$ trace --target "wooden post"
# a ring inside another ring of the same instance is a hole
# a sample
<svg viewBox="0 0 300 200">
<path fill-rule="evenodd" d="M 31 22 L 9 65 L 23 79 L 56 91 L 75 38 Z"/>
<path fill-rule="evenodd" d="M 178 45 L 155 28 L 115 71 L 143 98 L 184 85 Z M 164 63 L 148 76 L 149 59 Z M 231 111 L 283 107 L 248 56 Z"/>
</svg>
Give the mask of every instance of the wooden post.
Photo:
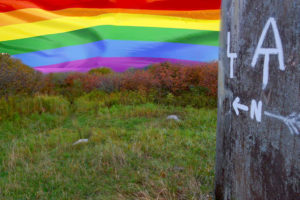
<svg viewBox="0 0 300 200">
<path fill-rule="evenodd" d="M 215 190 L 215 200 L 300 200 L 300 194 L 300 0 L 222 0 L 222 29 L 220 37 L 221 44 L 220 51 L 218 117 L 217 144 Z"/>
</svg>

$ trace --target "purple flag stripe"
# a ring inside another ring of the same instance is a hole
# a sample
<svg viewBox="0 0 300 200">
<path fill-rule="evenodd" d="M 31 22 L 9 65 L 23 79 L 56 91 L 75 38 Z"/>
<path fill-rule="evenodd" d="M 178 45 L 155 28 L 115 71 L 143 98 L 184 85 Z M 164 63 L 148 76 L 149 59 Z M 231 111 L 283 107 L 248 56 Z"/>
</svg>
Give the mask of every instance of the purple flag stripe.
<svg viewBox="0 0 300 200">
<path fill-rule="evenodd" d="M 103 67 L 108 67 L 117 72 L 123 72 L 130 68 L 143 68 L 151 64 L 155 63 L 168 62 L 181 64 L 188 65 L 192 65 L 201 64 L 201 62 L 183 60 L 177 59 L 155 58 L 128 57 L 119 57 L 109 58 L 98 57 L 94 58 L 86 59 L 82 60 L 78 60 L 64 63 L 33 68 L 44 73 L 64 72 L 77 71 L 82 72 L 86 72 L 94 68 Z"/>
</svg>

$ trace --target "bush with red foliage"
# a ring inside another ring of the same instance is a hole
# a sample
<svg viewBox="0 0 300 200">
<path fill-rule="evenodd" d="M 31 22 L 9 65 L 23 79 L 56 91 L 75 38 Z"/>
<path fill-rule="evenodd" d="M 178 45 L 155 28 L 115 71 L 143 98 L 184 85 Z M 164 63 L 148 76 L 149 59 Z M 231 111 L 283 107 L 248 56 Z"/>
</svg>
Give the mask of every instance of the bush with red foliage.
<svg viewBox="0 0 300 200">
<path fill-rule="evenodd" d="M 41 93 L 53 95 L 63 95 L 72 103 L 77 97 L 94 90 L 103 91 L 107 93 L 121 92 L 128 91 L 134 91 L 145 96 L 153 96 L 156 102 L 164 102 L 157 99 L 165 98 L 169 102 L 175 104 L 179 101 L 186 105 L 199 105 L 204 102 L 213 102 L 211 103 L 203 103 L 214 105 L 216 101 L 217 91 L 218 63 L 215 62 L 189 66 L 185 65 L 166 63 L 155 64 L 143 70 L 134 70 L 121 73 L 112 73 L 108 68 L 102 68 L 91 71 L 88 73 L 59 73 L 43 75 L 24 65 L 19 61 L 11 58 L 7 55 L 2 55 L 0 58 L 1 71 L 0 69 L 0 95 L 11 93 Z"/>
<path fill-rule="evenodd" d="M 158 79 L 154 79 L 156 78 L 152 74 L 147 71 L 139 70 L 132 72 L 124 72 L 126 73 L 122 74 L 121 83 L 121 90 L 143 91 L 149 92 L 149 91 L 154 89 L 158 89 L 160 84 L 159 83 Z"/>
<path fill-rule="evenodd" d="M 184 67 L 178 64 L 173 64 L 166 62 L 167 63 L 163 63 L 152 65 L 149 69 L 149 73 L 151 73 L 153 77 L 153 78 L 157 83 L 158 81 L 158 86 L 160 90 L 171 92 L 175 94 L 179 94 L 181 91 L 185 91 L 188 90 L 189 83 L 185 82 L 186 72 L 186 67 Z"/>
<path fill-rule="evenodd" d="M 99 84 L 99 78 L 97 75 L 82 73 L 72 73 L 68 75 L 65 80 L 65 85 L 68 87 L 72 87 L 76 86 L 77 87 L 81 87 L 84 92 L 90 92 L 96 88 Z"/>
<path fill-rule="evenodd" d="M 154 65 L 149 68 L 149 72 L 153 75 L 153 77 L 159 84 L 159 88 L 172 93 L 179 96 L 181 92 L 185 91 L 189 91 L 191 87 L 200 87 L 208 90 L 208 94 L 212 96 L 217 96 L 218 66 L 217 62 L 212 62 L 214 63 L 209 63 L 197 65 L 189 66 L 184 66 L 177 64 L 166 63 L 162 63 Z"/>
<path fill-rule="evenodd" d="M 200 87 L 208 90 L 208 95 L 214 96 L 216 97 L 217 96 L 218 76 L 218 63 L 216 62 L 211 62 L 213 63 L 209 63 L 198 65 L 200 66 L 184 67 L 185 71 L 186 69 L 185 76 L 185 80 L 181 80 L 188 84 L 190 85 L 188 86 Z"/>
<path fill-rule="evenodd" d="M 149 92 L 155 90 L 161 95 L 165 95 L 171 93 L 176 96 L 180 95 L 184 92 L 196 91 L 195 88 L 199 91 L 206 91 L 205 94 L 213 97 L 217 97 L 217 80 L 218 66 L 216 62 L 197 65 L 185 66 L 179 64 L 163 63 L 152 65 L 146 70 L 138 70 L 126 72 L 119 74 L 116 73 L 100 75 L 83 73 L 71 73 L 66 76 L 63 81 L 57 78 L 56 83 L 62 84 L 57 87 L 63 87 L 71 89 L 76 88 L 85 92 L 90 92 L 95 89 L 104 91 L 109 93 L 119 91 L 124 91 L 125 90 Z"/>
<path fill-rule="evenodd" d="M 201 86 L 209 89 L 209 94 L 216 97 L 217 96 L 218 80 L 218 66 L 217 62 L 213 62 L 215 63 L 210 63 L 205 65 L 200 68 L 199 79 L 199 86 Z"/>
<path fill-rule="evenodd" d="M 44 74 L 43 80 L 42 78 L 43 86 L 45 87 L 41 88 L 40 93 L 44 94 L 53 95 L 60 94 L 60 90 L 64 87 L 65 81 L 68 75 L 67 73 L 53 73 L 45 75 Z"/>
</svg>

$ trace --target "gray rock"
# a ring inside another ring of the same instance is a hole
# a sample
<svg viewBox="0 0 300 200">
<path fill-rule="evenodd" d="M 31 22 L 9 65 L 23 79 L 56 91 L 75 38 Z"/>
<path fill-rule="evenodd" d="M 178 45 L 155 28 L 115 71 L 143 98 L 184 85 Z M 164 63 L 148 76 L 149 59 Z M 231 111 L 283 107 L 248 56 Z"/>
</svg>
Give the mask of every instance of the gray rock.
<svg viewBox="0 0 300 200">
<path fill-rule="evenodd" d="M 72 146 L 77 145 L 83 143 L 87 143 L 88 141 L 88 139 L 81 139 L 76 142 L 72 144 L 74 145 Z"/>
<path fill-rule="evenodd" d="M 180 121 L 179 117 L 175 115 L 171 115 L 166 118 L 169 120 L 171 120 Z"/>
</svg>

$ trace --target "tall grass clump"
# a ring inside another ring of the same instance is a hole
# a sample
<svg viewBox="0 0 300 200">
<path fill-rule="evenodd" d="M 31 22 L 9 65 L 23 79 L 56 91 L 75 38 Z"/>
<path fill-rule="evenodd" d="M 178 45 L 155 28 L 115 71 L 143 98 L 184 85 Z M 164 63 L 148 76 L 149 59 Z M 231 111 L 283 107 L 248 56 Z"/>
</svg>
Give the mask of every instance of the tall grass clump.
<svg viewBox="0 0 300 200">
<path fill-rule="evenodd" d="M 43 113 L 47 113 L 61 115 L 67 115 L 69 111 L 69 102 L 64 98 L 60 96 L 59 96 L 38 95 L 33 97 L 29 96 L 10 96 L 6 98 L 0 98 L 0 119 L 4 119 L 11 118 L 17 116 L 25 116 L 30 115 L 36 113 L 40 114 Z"/>
</svg>

